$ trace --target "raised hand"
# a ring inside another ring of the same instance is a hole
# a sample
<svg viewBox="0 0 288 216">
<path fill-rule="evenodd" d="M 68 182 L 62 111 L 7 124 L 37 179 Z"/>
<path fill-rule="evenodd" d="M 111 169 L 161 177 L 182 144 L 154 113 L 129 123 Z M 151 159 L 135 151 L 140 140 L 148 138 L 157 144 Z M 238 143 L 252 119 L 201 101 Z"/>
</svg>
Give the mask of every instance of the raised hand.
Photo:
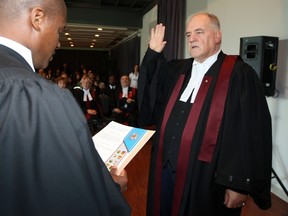
<svg viewBox="0 0 288 216">
<path fill-rule="evenodd" d="M 165 25 L 164 27 L 162 23 L 155 25 L 155 28 L 152 28 L 151 31 L 151 36 L 149 44 L 150 49 L 151 49 L 159 53 L 163 50 L 167 42 L 165 40 L 164 42 L 165 30 Z"/>
</svg>

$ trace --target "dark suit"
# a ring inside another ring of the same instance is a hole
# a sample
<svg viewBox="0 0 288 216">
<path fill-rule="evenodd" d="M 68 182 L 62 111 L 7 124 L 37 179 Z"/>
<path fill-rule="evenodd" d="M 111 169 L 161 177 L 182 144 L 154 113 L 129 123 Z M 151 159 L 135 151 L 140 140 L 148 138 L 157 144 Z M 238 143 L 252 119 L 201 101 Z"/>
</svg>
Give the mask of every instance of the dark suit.
<svg viewBox="0 0 288 216">
<path fill-rule="evenodd" d="M 0 45 L 0 168 L 1 172 L 0 179 L 0 214 L 8 216 L 27 215 L 33 216 L 46 215 L 60 216 L 65 215 L 130 215 L 130 209 L 117 186 L 112 179 L 110 174 L 96 151 L 91 138 L 84 115 L 69 90 L 61 89 L 56 85 L 44 79 L 34 72 L 24 59 L 15 51 Z"/>
<path fill-rule="evenodd" d="M 89 100 L 87 96 L 87 101 L 83 101 L 84 93 L 84 91 L 80 88 L 77 87 L 72 90 L 72 92 L 73 94 L 83 112 L 84 113 L 87 120 L 90 131 L 93 136 L 97 132 L 101 122 L 103 121 L 103 117 L 100 100 L 96 94 L 96 90 L 90 89 L 90 93 L 92 98 L 92 100 Z M 96 110 L 97 114 L 96 115 L 92 115 L 87 112 L 88 109 L 91 109 Z"/>
<path fill-rule="evenodd" d="M 119 88 L 115 85 L 114 84 L 113 89 L 108 83 L 106 90 L 106 92 L 110 99 L 110 108 L 112 112 L 112 109 L 116 107 L 117 101 L 117 88 Z"/>
</svg>

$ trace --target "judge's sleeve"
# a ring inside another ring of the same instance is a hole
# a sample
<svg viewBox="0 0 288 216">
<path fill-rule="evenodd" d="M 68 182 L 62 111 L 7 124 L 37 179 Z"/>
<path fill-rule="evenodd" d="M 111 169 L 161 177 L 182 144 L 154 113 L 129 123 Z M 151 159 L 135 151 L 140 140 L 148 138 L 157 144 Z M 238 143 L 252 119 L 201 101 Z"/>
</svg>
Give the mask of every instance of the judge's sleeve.
<svg viewBox="0 0 288 216">
<path fill-rule="evenodd" d="M 216 182 L 229 188 L 233 188 L 237 190 L 246 191 L 253 198 L 255 202 L 261 209 L 268 209 L 271 205 L 270 189 L 271 185 L 272 151 L 272 138 L 271 119 L 266 99 L 264 95 L 262 86 L 254 70 L 249 65 L 239 62 L 235 66 L 232 76 L 227 99 L 224 116 L 222 124 L 222 129 L 219 135 L 219 157 L 218 161 Z"/>
<path fill-rule="evenodd" d="M 138 81 L 138 103 L 139 113 L 138 122 L 140 126 L 144 126 L 155 123 L 155 119 L 154 115 L 155 107 L 157 102 L 157 98 L 161 98 L 162 89 L 164 84 L 164 80 L 166 68 L 167 67 L 165 57 L 160 53 L 158 53 L 148 48 L 141 65 L 140 70 Z"/>
</svg>

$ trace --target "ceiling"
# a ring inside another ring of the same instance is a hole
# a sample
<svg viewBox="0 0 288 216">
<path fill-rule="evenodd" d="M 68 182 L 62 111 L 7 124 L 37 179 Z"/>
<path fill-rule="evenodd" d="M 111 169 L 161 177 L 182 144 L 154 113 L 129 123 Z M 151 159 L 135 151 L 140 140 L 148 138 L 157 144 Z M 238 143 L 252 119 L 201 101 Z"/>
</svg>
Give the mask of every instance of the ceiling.
<svg viewBox="0 0 288 216">
<path fill-rule="evenodd" d="M 68 9 L 67 22 L 67 27 L 64 33 L 60 35 L 61 49 L 100 49 L 109 50 L 118 44 L 129 39 L 129 38 L 141 33 L 142 23 L 142 16 L 156 5 L 156 0 L 65 0 Z"/>
</svg>

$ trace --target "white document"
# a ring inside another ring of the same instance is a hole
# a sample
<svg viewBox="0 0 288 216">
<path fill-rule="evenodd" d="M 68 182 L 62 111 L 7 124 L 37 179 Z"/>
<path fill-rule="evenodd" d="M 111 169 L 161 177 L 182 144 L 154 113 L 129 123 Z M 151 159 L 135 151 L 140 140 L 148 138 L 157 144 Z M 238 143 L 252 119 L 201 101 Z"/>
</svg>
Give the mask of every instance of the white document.
<svg viewBox="0 0 288 216">
<path fill-rule="evenodd" d="M 144 145 L 151 137 L 155 131 L 142 129 L 124 125 L 113 121 L 112 121 L 94 136 L 93 135 L 93 140 L 95 147 L 101 158 L 107 167 L 110 172 L 112 166 L 118 166 L 118 171 L 121 172 L 125 167 L 139 151 Z"/>
</svg>

